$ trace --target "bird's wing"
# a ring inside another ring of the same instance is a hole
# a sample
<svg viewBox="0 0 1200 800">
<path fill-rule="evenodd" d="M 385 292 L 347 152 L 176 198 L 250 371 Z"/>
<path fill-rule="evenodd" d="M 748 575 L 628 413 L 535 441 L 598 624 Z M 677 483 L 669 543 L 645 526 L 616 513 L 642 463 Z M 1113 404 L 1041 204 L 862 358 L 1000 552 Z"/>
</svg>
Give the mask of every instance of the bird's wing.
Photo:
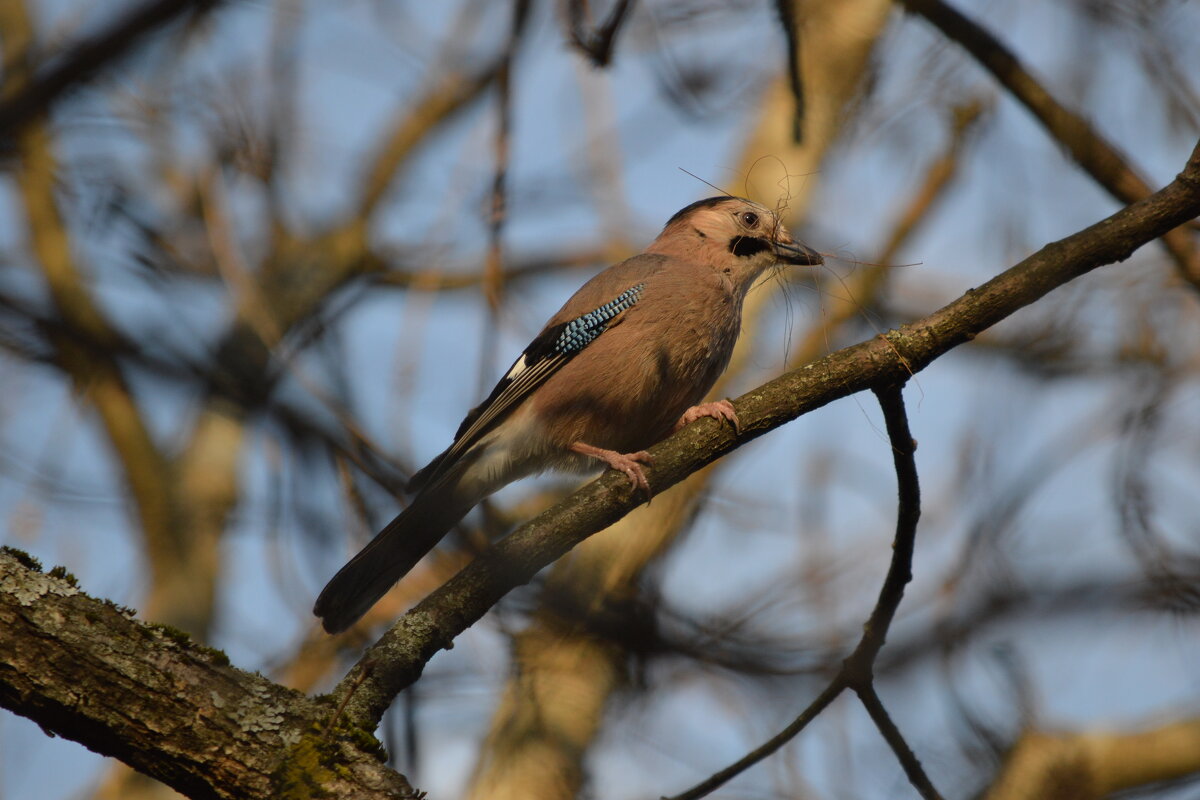
<svg viewBox="0 0 1200 800">
<path fill-rule="evenodd" d="M 413 475 L 408 484 L 409 492 L 418 491 L 447 471 L 475 444 L 513 409 L 606 330 L 618 321 L 623 313 L 639 302 L 645 290 L 645 283 L 640 281 L 626 287 L 606 302 L 568 320 L 551 324 L 538 335 L 517 359 L 485 400 L 468 414 L 459 427 L 453 445 L 424 468 Z M 578 293 L 571 301 L 579 301 Z M 570 300 L 564 311 L 573 304 Z"/>
</svg>

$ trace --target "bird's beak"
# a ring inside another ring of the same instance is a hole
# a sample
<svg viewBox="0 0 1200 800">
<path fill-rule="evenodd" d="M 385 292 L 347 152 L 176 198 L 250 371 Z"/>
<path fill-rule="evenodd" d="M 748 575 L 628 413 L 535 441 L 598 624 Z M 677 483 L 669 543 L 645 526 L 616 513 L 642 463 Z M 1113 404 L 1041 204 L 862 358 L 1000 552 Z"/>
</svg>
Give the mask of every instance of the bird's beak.
<svg viewBox="0 0 1200 800">
<path fill-rule="evenodd" d="M 825 263 L 821 254 L 800 243 L 778 241 L 773 244 L 775 254 L 782 262 L 795 265 L 814 266 Z"/>
</svg>

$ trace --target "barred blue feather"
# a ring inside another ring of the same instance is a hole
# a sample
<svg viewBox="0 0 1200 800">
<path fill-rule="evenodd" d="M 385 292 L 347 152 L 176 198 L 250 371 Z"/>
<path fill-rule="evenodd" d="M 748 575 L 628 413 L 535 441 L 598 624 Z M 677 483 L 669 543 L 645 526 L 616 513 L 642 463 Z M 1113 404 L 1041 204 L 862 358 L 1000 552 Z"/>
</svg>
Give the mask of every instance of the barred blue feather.
<svg viewBox="0 0 1200 800">
<path fill-rule="evenodd" d="M 554 346 L 555 352 L 572 353 L 580 351 L 589 344 L 607 328 L 612 319 L 638 302 L 645 287 L 645 283 L 640 283 L 627 290 L 610 302 L 567 323 Z"/>
</svg>

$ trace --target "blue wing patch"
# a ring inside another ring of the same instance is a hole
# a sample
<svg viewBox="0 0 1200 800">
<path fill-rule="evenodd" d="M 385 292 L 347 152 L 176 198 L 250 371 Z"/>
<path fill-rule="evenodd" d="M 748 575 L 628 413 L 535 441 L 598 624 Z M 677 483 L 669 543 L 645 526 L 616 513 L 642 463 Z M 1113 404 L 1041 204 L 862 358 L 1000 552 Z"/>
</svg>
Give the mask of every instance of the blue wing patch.
<svg viewBox="0 0 1200 800">
<path fill-rule="evenodd" d="M 577 353 L 589 344 L 604 331 L 615 317 L 638 302 L 645 287 L 644 284 L 637 284 L 624 292 L 612 301 L 567 323 L 555 342 L 554 349 L 561 353 Z"/>
</svg>

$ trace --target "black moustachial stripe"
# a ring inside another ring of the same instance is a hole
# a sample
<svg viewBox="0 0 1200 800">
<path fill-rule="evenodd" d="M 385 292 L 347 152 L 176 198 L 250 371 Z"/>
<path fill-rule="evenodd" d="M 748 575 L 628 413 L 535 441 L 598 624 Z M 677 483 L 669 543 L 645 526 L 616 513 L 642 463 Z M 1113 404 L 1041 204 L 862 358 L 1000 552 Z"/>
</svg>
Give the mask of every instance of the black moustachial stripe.
<svg viewBox="0 0 1200 800">
<path fill-rule="evenodd" d="M 730 242 L 729 247 L 729 251 L 733 254 L 740 257 L 748 257 L 771 249 L 771 244 L 763 238 L 744 236 L 736 236 Z"/>
</svg>

